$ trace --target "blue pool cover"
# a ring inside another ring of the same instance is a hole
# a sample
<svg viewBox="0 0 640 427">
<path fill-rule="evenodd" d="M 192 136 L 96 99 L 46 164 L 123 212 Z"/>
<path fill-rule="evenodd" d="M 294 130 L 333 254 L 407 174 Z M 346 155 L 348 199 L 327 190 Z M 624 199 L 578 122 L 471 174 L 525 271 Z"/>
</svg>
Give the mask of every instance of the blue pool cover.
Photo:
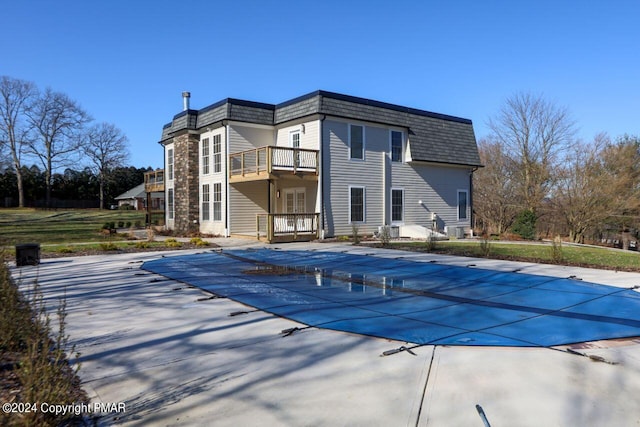
<svg viewBox="0 0 640 427">
<path fill-rule="evenodd" d="M 634 290 L 607 286 L 570 279 L 415 261 L 336 252 L 258 249 L 254 250 L 232 250 L 163 258 L 145 262 L 142 268 L 309 326 L 349 332 L 420 344 L 474 345 L 479 346 L 551 346 L 596 340 L 640 336 L 640 294 Z"/>
</svg>

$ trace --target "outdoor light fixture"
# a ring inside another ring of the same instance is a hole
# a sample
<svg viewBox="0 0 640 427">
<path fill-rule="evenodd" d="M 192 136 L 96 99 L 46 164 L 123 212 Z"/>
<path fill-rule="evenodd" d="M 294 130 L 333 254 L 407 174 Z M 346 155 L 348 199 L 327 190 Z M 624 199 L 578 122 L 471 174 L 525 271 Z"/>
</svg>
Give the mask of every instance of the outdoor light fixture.
<svg viewBox="0 0 640 427">
<path fill-rule="evenodd" d="M 276 193 L 276 197 L 279 198 L 280 198 L 280 190 L 277 190 Z"/>
<path fill-rule="evenodd" d="M 421 200 L 419 200 L 418 203 L 419 205 L 423 205 L 423 201 Z"/>
</svg>

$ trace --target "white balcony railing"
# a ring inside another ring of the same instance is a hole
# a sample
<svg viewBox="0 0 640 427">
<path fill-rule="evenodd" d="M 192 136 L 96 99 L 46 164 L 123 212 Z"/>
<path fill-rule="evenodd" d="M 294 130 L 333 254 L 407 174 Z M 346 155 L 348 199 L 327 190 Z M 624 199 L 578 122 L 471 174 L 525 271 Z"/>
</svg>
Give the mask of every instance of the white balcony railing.
<svg viewBox="0 0 640 427">
<path fill-rule="evenodd" d="M 318 238 L 318 231 L 319 213 L 295 213 L 293 214 L 258 214 L 256 219 L 257 227 L 257 239 L 264 238 L 269 242 L 278 241 L 312 240 Z"/>
<path fill-rule="evenodd" d="M 318 151 L 305 149 L 269 146 L 254 149 L 232 154 L 229 157 L 229 173 L 231 178 L 265 174 L 266 175 L 278 171 L 290 171 L 295 174 L 298 173 L 307 173 L 318 174 Z"/>
</svg>

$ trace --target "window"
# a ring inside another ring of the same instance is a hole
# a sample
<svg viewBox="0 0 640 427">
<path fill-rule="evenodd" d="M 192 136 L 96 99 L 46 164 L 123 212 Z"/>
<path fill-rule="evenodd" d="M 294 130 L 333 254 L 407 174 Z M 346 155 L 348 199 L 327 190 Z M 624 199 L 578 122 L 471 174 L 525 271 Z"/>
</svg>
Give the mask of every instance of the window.
<svg viewBox="0 0 640 427">
<path fill-rule="evenodd" d="M 222 200 L 221 183 L 213 183 L 213 221 L 222 221 Z"/>
<path fill-rule="evenodd" d="M 292 148 L 300 148 L 300 133 L 299 129 L 294 131 L 290 132 L 290 144 Z"/>
<path fill-rule="evenodd" d="M 404 203 L 404 189 L 391 189 L 391 218 L 392 222 L 402 222 L 404 217 L 403 213 L 404 209 L 403 207 Z"/>
<path fill-rule="evenodd" d="M 364 222 L 365 214 L 365 187 L 350 187 L 349 190 L 350 190 L 349 199 L 350 211 L 349 222 Z"/>
<path fill-rule="evenodd" d="M 458 190 L 458 219 L 460 220 L 467 219 L 468 194 L 467 190 Z"/>
<path fill-rule="evenodd" d="M 201 143 L 202 145 L 201 149 L 202 149 L 201 155 L 202 161 L 202 174 L 207 176 L 210 172 L 210 149 L 209 138 L 204 138 Z"/>
<path fill-rule="evenodd" d="M 391 131 L 391 160 L 394 162 L 403 162 L 403 136 L 402 132 L 396 131 Z"/>
<path fill-rule="evenodd" d="M 175 189 L 171 188 L 167 190 L 167 203 L 168 215 L 168 219 L 174 219 L 174 190 Z"/>
<path fill-rule="evenodd" d="M 221 135 L 213 135 L 213 155 L 214 173 L 218 173 L 221 172 Z"/>
<path fill-rule="evenodd" d="M 349 137 L 350 155 L 350 159 L 359 160 L 364 160 L 364 127 L 359 125 L 349 125 Z"/>
<path fill-rule="evenodd" d="M 202 221 L 210 221 L 210 185 L 205 183 L 202 187 L 202 207 L 201 211 L 202 217 Z"/>
<path fill-rule="evenodd" d="M 168 176 L 168 180 L 173 180 L 174 178 L 174 150 L 170 148 L 167 152 L 167 162 Z"/>
</svg>

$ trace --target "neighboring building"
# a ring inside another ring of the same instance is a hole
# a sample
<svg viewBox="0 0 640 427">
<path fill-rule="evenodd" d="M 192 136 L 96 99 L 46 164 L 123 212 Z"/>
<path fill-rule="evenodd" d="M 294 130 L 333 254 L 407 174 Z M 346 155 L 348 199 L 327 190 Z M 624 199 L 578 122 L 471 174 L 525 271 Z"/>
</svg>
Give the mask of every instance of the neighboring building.
<svg viewBox="0 0 640 427">
<path fill-rule="evenodd" d="M 275 105 L 228 98 L 199 110 L 189 109 L 189 92 L 183 93 L 185 109 L 163 128 L 161 143 L 165 151 L 166 227 L 182 234 L 197 232 L 227 236 L 232 234 L 265 236 L 270 241 L 351 235 L 355 225 L 361 234 L 373 234 L 386 224 L 401 236 L 426 237 L 431 229 L 459 236 L 470 231 L 472 208 L 471 192 L 472 172 L 481 166 L 472 124 L 470 120 L 324 91 L 318 91 Z"/>
<path fill-rule="evenodd" d="M 145 182 L 114 198 L 118 203 L 118 207 L 129 206 L 136 210 L 143 210 L 147 209 L 147 193 L 145 187 Z M 150 194 L 151 197 L 149 199 L 151 204 L 150 208 L 154 210 L 162 210 L 164 205 L 164 193 L 159 192 L 155 192 Z"/>
</svg>

